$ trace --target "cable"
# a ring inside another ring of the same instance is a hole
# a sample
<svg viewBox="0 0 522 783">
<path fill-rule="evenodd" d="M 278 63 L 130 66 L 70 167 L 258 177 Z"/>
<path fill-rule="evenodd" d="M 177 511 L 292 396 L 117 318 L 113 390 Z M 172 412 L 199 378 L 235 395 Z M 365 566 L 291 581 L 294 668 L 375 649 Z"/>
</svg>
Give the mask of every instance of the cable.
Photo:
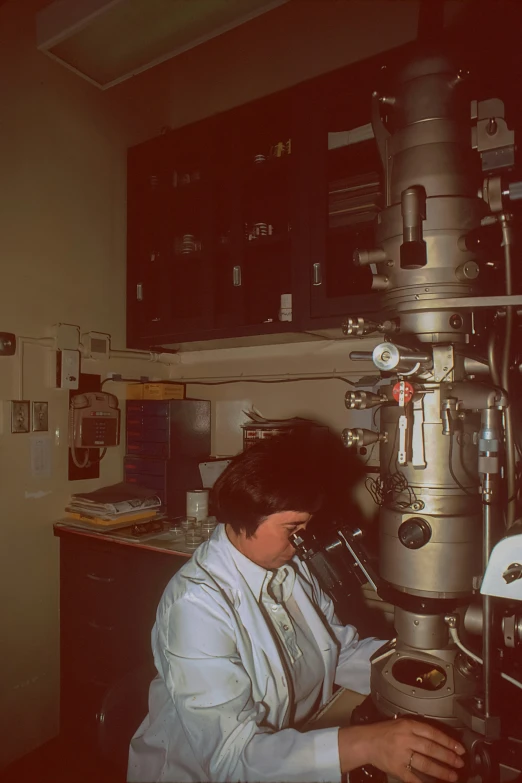
<svg viewBox="0 0 522 783">
<path fill-rule="evenodd" d="M 495 355 L 495 348 L 497 335 L 495 325 L 493 325 L 488 342 L 488 362 L 491 378 L 495 386 L 499 386 L 501 385 L 499 373 Z"/>
<path fill-rule="evenodd" d="M 477 655 L 464 646 L 459 637 L 457 629 L 449 627 L 449 630 L 452 640 L 463 653 L 470 658 L 481 665 L 483 665 L 483 660 Z M 501 677 L 512 684 L 521 689 L 522 689 L 522 683 L 514 678 L 502 672 L 500 672 Z"/>
<path fill-rule="evenodd" d="M 141 379 L 131 378 L 127 378 L 118 376 L 116 377 L 108 377 L 103 380 L 100 385 L 101 390 L 106 382 L 120 383 L 124 382 L 127 383 L 131 383 L 142 384 L 151 382 L 149 381 L 142 381 Z M 168 381 L 159 381 L 162 383 L 168 383 Z"/>
<path fill-rule="evenodd" d="M 449 439 L 450 437 L 449 448 L 448 465 L 451 476 L 456 484 L 463 492 L 469 496 L 475 497 L 478 496 L 478 492 L 469 492 L 461 483 L 455 474 L 453 467 L 453 445 L 455 430 L 453 423 L 451 423 L 450 428 Z"/>
<path fill-rule="evenodd" d="M 304 381 L 310 381 L 339 380 L 353 387 L 357 387 L 357 383 L 338 375 L 332 375 L 328 376 L 318 376 L 275 379 L 266 380 L 262 379 L 241 378 L 217 381 L 206 381 L 185 379 L 160 381 L 157 383 L 177 383 L 189 385 L 204 385 L 208 386 L 225 385 L 235 383 L 259 383 L 263 384 L 282 383 L 288 383 Z M 138 379 L 124 378 L 106 378 L 101 384 L 101 388 L 107 382 L 122 382 L 149 383 L 149 381 L 142 381 Z"/>
<path fill-rule="evenodd" d="M 357 387 L 358 384 L 340 376 L 315 376 L 311 377 L 301 377 L 269 380 L 257 379 L 235 379 L 219 381 L 195 381 L 188 379 L 183 379 L 178 382 L 185 383 L 188 385 L 207 385 L 211 386 L 218 385 L 224 385 L 232 383 L 259 383 L 263 384 L 282 383 L 288 383 L 304 381 L 310 381 L 339 380 L 353 387 Z"/>
<path fill-rule="evenodd" d="M 69 432 L 71 440 L 70 441 L 70 449 L 71 457 L 75 466 L 80 469 L 84 469 L 88 466 L 88 462 L 89 454 L 88 449 L 85 454 L 83 461 L 80 461 L 77 455 L 74 440 L 73 426 L 74 420 L 74 409 L 71 400 L 71 404 L 69 410 Z"/>
<path fill-rule="evenodd" d="M 372 425 L 375 426 L 376 426 L 376 416 L 379 411 L 384 403 L 381 403 L 375 407 L 372 416 Z"/>
<path fill-rule="evenodd" d="M 408 483 L 406 478 L 401 472 L 397 471 L 392 474 L 387 474 L 385 478 L 379 477 L 374 479 L 368 475 L 365 480 L 365 487 L 372 497 L 376 505 L 382 506 L 386 503 L 393 504 L 402 510 L 410 509 L 418 500 L 416 494 L 412 488 Z M 400 501 L 396 498 L 404 493 L 408 493 L 408 501 Z"/>
<path fill-rule="evenodd" d="M 512 409 L 510 402 L 504 411 L 505 435 L 505 455 L 507 494 L 506 526 L 509 530 L 516 517 L 515 459 Z M 512 278 L 512 252 L 513 239 L 511 221 L 512 216 L 508 214 L 501 214 L 500 219 L 502 234 L 502 245 L 504 250 L 505 266 L 505 281 L 506 295 L 511 295 L 513 291 Z M 506 311 L 506 322 L 503 352 L 501 366 L 501 377 L 502 385 L 506 391 L 510 401 L 510 354 L 513 326 L 513 307 L 507 306 Z"/>
</svg>

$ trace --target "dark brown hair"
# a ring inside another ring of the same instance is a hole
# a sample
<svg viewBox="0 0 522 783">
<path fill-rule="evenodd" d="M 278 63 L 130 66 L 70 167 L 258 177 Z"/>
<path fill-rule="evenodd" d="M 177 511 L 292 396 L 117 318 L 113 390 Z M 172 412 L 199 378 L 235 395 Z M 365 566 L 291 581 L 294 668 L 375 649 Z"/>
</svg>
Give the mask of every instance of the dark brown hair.
<svg viewBox="0 0 522 783">
<path fill-rule="evenodd" d="M 354 505 L 351 499 L 353 488 L 362 475 L 363 469 L 357 457 L 343 447 L 339 437 L 325 428 L 303 425 L 285 434 L 260 441 L 235 457 L 216 482 L 212 492 L 214 511 L 220 523 L 229 523 L 237 534 L 244 530 L 248 537 L 252 536 L 259 525 L 267 516 L 284 511 L 306 512 L 315 515 L 336 515 L 343 514 Z"/>
</svg>

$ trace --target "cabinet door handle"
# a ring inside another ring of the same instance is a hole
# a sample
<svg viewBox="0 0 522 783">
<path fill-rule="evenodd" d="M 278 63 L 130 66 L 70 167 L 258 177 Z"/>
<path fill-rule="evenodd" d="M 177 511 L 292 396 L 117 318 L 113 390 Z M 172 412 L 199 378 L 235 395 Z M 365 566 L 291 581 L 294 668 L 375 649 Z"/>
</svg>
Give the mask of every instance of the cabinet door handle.
<svg viewBox="0 0 522 783">
<path fill-rule="evenodd" d="M 320 286 L 322 283 L 322 272 L 321 263 L 317 262 L 314 263 L 312 268 L 313 270 L 313 286 Z"/>
<path fill-rule="evenodd" d="M 143 301 L 143 284 L 139 282 L 136 286 L 136 300 L 139 301 Z"/>
<path fill-rule="evenodd" d="M 96 581 L 107 583 L 112 583 L 116 581 L 116 577 L 103 577 L 91 572 L 87 572 L 87 578 Z"/>
<path fill-rule="evenodd" d="M 242 286 L 241 265 L 237 265 L 233 267 L 233 286 L 238 287 Z"/>
</svg>

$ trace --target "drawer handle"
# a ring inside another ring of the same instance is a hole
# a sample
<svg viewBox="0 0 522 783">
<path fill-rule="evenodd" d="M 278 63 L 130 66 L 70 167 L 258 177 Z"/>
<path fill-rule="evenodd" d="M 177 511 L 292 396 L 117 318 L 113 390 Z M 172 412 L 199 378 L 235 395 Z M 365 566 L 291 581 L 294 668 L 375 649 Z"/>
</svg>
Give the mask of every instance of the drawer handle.
<svg viewBox="0 0 522 783">
<path fill-rule="evenodd" d="M 87 573 L 87 578 L 96 581 L 107 583 L 112 583 L 116 581 L 116 577 L 103 577 L 93 573 L 88 572 L 90 573 Z"/>
<path fill-rule="evenodd" d="M 88 621 L 89 626 L 97 630 L 109 631 L 113 631 L 114 630 L 114 626 L 110 625 L 102 625 L 93 620 Z"/>
</svg>

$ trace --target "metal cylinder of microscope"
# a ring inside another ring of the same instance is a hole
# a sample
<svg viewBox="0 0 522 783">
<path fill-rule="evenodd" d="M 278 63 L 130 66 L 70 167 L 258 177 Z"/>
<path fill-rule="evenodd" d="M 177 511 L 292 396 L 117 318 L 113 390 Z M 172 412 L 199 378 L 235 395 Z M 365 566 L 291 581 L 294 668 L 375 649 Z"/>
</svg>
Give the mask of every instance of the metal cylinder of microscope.
<svg viewBox="0 0 522 783">
<path fill-rule="evenodd" d="M 441 384 L 424 384 L 423 417 L 421 423 L 410 422 L 409 439 L 420 436 L 412 431 L 414 426 L 422 427 L 423 464 L 416 464 L 413 455 L 409 454 L 406 463 L 398 466 L 399 424 L 401 409 L 397 406 L 384 406 L 381 410 L 381 430 L 386 436 L 380 444 L 381 476 L 385 486 L 384 501 L 380 517 L 380 572 L 383 578 L 398 590 L 413 595 L 437 598 L 463 597 L 472 594 L 474 577 L 481 571 L 482 561 L 481 528 L 481 506 L 478 488 L 476 432 L 479 428 L 479 416 L 471 414 L 448 434 L 444 434 L 440 416 Z"/>
<path fill-rule="evenodd" d="M 427 650 L 432 650 L 447 647 L 449 639 L 449 634 L 447 625 L 442 615 L 428 614 L 418 614 L 395 607 L 394 624 L 397 635 L 403 643 L 414 649 Z"/>
<path fill-rule="evenodd" d="M 436 311 L 436 299 L 473 295 L 476 290 L 478 267 L 474 266 L 474 275 L 463 274 L 462 270 L 475 260 L 474 254 L 462 244 L 461 237 L 477 227 L 487 211 L 486 203 L 477 196 L 476 180 L 473 174 L 474 161 L 465 114 L 468 105 L 461 81 L 455 79 L 455 70 L 450 61 L 442 55 L 434 55 L 412 61 L 404 67 L 397 80 L 395 100 L 392 108 L 394 131 L 381 148 L 386 175 L 386 208 L 377 216 L 375 244 L 385 261 L 377 261 L 377 273 L 388 277 L 387 287 L 381 294 L 382 309 L 400 318 L 401 334 L 415 334 L 423 342 L 465 342 L 472 328 L 470 314 Z M 383 133 L 375 112 L 376 138 Z"/>
</svg>

